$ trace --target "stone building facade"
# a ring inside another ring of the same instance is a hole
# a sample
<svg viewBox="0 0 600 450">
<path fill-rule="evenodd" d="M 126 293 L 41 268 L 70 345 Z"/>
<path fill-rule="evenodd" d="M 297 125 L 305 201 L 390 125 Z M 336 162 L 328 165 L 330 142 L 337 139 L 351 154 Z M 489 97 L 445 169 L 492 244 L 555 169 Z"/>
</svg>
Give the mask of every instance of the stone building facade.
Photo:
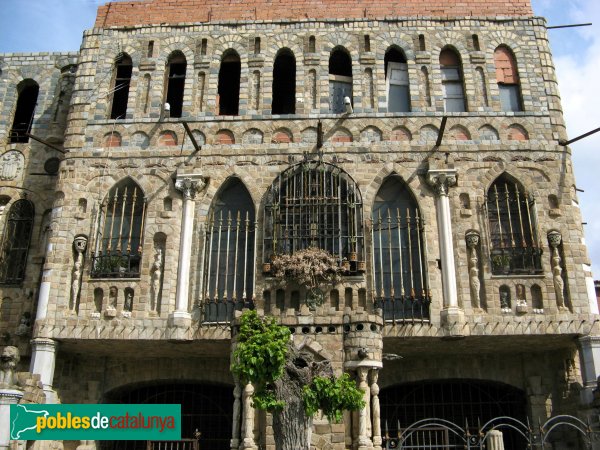
<svg viewBox="0 0 600 450">
<path fill-rule="evenodd" d="M 314 449 L 384 448 L 413 421 L 434 417 L 473 427 L 504 414 L 533 424 L 559 414 L 589 417 L 598 373 L 598 306 L 583 233 L 565 127 L 544 18 L 535 17 L 527 0 L 397 3 L 386 0 L 339 5 L 319 2 L 219 4 L 198 0 L 181 1 L 153 0 L 111 3 L 100 7 L 95 27 L 85 33 L 78 54 L 0 54 L 1 224 L 2 238 L 0 329 L 4 343 L 19 348 L 21 368 L 39 376 L 47 403 L 150 402 L 183 404 L 185 439 L 200 431 L 200 449 L 274 448 L 270 417 L 251 408 L 252 385 L 242 386 L 230 375 L 231 325 L 242 309 L 252 308 L 289 326 L 297 346 L 332 362 L 335 372 L 350 372 L 364 391 L 368 406 L 335 425 L 316 417 L 313 438 Z M 344 272 L 340 283 L 313 291 L 292 282 L 280 284 L 269 270 L 275 258 L 316 246 L 333 254 Z M 578 436 L 558 431 L 550 440 L 575 448 L 582 443 Z M 522 449 L 520 437 L 505 429 L 505 447 Z"/>
</svg>

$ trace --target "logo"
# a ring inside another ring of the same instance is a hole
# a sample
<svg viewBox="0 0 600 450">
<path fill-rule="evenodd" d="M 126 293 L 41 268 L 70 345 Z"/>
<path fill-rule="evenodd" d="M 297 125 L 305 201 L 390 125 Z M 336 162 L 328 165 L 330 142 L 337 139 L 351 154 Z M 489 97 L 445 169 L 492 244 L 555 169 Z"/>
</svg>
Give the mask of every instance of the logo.
<svg viewBox="0 0 600 450">
<path fill-rule="evenodd" d="M 10 438 L 14 440 L 181 440 L 181 406 L 169 404 L 137 405 L 125 404 L 65 404 L 55 405 L 19 404 L 10 406 Z"/>
</svg>

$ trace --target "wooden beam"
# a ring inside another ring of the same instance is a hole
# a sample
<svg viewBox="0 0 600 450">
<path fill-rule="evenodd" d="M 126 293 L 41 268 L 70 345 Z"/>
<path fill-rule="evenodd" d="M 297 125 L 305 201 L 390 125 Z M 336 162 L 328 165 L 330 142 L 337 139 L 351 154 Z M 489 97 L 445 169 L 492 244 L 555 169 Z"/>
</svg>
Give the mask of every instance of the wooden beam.
<svg viewBox="0 0 600 450">
<path fill-rule="evenodd" d="M 435 146 L 438 147 L 441 145 L 445 129 L 447 120 L 448 119 L 447 116 L 443 116 L 438 135 Z"/>
<path fill-rule="evenodd" d="M 48 142 L 43 139 L 29 133 L 26 133 L 26 136 L 51 148 L 63 154 L 66 154 L 66 151 Z"/>
<path fill-rule="evenodd" d="M 201 146 L 199 146 L 195 138 L 192 133 L 192 132 L 187 123 L 183 121 L 181 122 L 184 128 L 194 147 L 196 152 L 200 151 L 201 150 Z"/>
</svg>

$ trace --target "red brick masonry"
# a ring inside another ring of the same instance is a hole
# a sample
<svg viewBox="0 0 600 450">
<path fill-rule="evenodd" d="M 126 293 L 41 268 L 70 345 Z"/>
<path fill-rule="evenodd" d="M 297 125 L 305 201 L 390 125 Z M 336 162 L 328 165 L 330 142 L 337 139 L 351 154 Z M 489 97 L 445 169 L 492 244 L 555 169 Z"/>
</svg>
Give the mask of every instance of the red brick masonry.
<svg viewBox="0 0 600 450">
<path fill-rule="evenodd" d="M 115 26 L 123 26 L 221 21 L 256 20 L 347 18 L 413 17 L 418 16 L 432 17 L 499 16 L 533 16 L 530 0 L 345 0 L 183 0 L 141 0 L 124 2 L 112 2 L 99 7 L 95 27 L 100 28 Z"/>
</svg>

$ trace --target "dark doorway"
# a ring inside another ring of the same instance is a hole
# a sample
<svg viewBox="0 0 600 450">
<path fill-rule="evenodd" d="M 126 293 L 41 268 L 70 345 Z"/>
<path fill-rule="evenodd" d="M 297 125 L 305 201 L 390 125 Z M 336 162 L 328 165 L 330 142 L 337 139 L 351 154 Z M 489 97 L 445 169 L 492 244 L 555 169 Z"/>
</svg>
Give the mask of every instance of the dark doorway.
<svg viewBox="0 0 600 450">
<path fill-rule="evenodd" d="M 476 432 L 478 424 L 484 425 L 487 421 L 498 417 L 509 416 L 526 424 L 526 401 L 523 391 L 505 384 L 487 381 L 473 380 L 444 380 L 442 381 L 425 381 L 394 386 L 382 390 L 380 396 L 382 434 L 394 437 L 409 426 L 422 419 L 435 418 L 446 420 L 464 428 L 468 422 L 471 433 Z M 521 450 L 526 448 L 526 443 L 522 436 L 512 429 L 502 428 L 505 450 Z M 448 441 L 445 445 L 450 448 L 456 448 L 461 442 L 450 432 L 447 436 Z M 438 444 L 437 448 L 443 447 Z"/>
<path fill-rule="evenodd" d="M 233 412 L 233 387 L 216 385 L 185 383 L 173 383 L 171 384 L 161 384 L 113 391 L 105 396 L 103 403 L 145 404 L 180 404 L 182 417 L 182 439 L 193 439 L 196 429 L 200 432 L 199 449 L 222 450 L 229 450 L 230 446 Z M 101 441 L 101 449 L 106 450 L 146 450 L 148 441 Z"/>
<path fill-rule="evenodd" d="M 174 52 L 169 58 L 166 102 L 170 105 L 170 117 L 178 118 L 182 116 L 183 101 L 184 93 L 186 72 L 187 64 L 185 56 L 179 52 Z"/>
<path fill-rule="evenodd" d="M 132 61 L 130 57 L 126 55 L 120 55 L 115 62 L 115 75 L 112 92 L 112 102 L 110 118 L 113 119 L 125 119 L 128 104 L 128 100 L 132 70 Z"/>
<path fill-rule="evenodd" d="M 17 106 L 14 116 L 13 123 L 10 135 L 10 143 L 25 143 L 29 141 L 28 135 L 31 129 L 39 92 L 39 85 L 34 81 L 30 79 L 22 81 L 17 88 L 18 94 Z"/>
</svg>

